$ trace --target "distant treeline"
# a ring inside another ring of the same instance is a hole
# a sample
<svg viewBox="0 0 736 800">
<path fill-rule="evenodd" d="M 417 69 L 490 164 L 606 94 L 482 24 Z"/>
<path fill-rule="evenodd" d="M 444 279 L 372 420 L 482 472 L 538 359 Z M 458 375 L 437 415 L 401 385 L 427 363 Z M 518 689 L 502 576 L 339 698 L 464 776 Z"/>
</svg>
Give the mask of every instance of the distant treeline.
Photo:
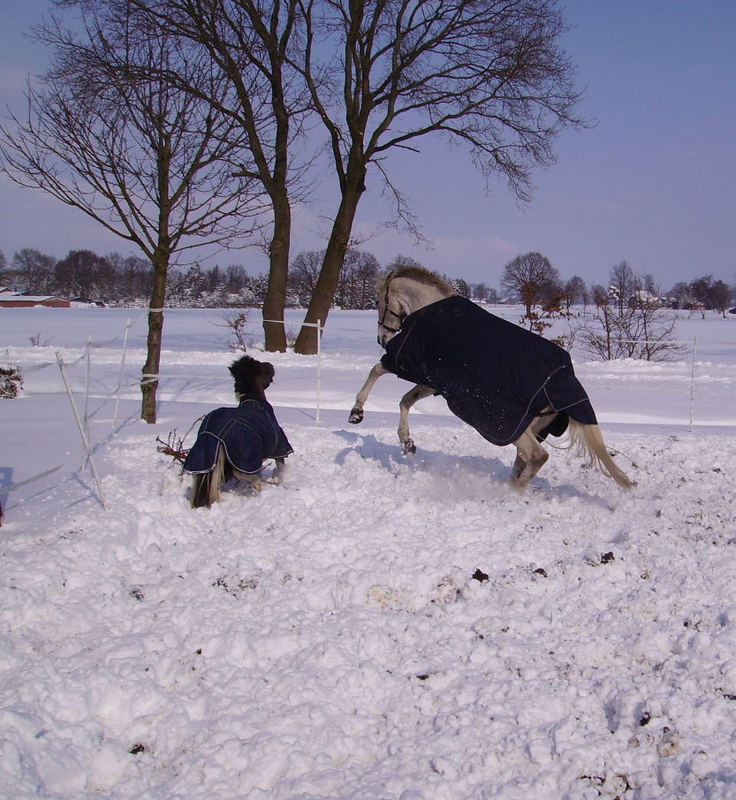
<svg viewBox="0 0 736 800">
<path fill-rule="evenodd" d="M 9 263 L 0 250 L 0 285 L 21 293 L 36 295 L 56 295 L 67 298 L 101 301 L 109 305 L 146 305 L 150 297 L 153 273 L 150 263 L 141 258 L 113 253 L 101 256 L 89 250 L 75 250 L 59 260 L 30 247 L 15 253 Z M 195 264 L 186 268 L 172 269 L 167 292 L 167 305 L 185 307 L 261 306 L 265 295 L 268 281 L 267 273 L 252 275 L 241 265 L 233 264 L 225 267 Z M 633 278 L 626 290 L 644 292 L 663 306 L 682 309 L 711 309 L 721 311 L 734 301 L 734 288 L 708 274 L 686 282 L 679 282 L 665 292 L 656 287 L 651 276 L 636 278 L 625 263 L 612 269 L 611 285 L 604 290 L 614 299 L 621 299 L 623 286 L 618 286 L 613 277 L 624 265 Z M 334 301 L 334 306 L 349 309 L 373 309 L 376 304 L 376 280 L 384 268 L 372 253 L 351 249 L 346 255 Z M 303 307 L 307 305 L 316 284 L 324 253 L 320 251 L 306 251 L 298 254 L 290 265 L 286 306 Z M 605 288 L 597 284 L 589 287 L 579 275 L 563 281 L 553 269 L 552 284 L 547 283 L 546 290 L 564 300 L 563 305 L 584 304 L 600 304 L 600 292 Z M 524 292 L 513 291 L 509 280 L 502 280 L 503 293 L 485 283 L 468 283 L 464 280 L 442 275 L 459 294 L 489 304 L 520 301 Z M 416 262 L 404 256 L 397 256 L 385 269 Z"/>
<path fill-rule="evenodd" d="M 0 285 L 25 294 L 41 295 L 52 294 L 67 298 L 101 301 L 109 305 L 146 305 L 150 297 L 153 274 L 150 262 L 134 256 L 124 257 L 117 253 L 101 256 L 89 250 L 75 250 L 59 261 L 34 249 L 27 248 L 15 253 L 9 264 L 0 250 Z M 241 265 L 207 267 L 195 264 L 186 268 L 175 268 L 169 273 L 166 305 L 187 307 L 258 306 L 262 304 L 268 284 L 268 274 L 251 274 Z M 368 309 L 376 306 L 376 280 L 383 268 L 372 254 L 352 249 L 346 255 L 334 301 L 335 306 L 350 309 Z M 286 303 L 287 307 L 303 307 L 307 305 L 320 272 L 323 252 L 308 251 L 297 254 L 290 266 Z M 469 297 L 471 289 L 464 281 L 445 277 L 458 292 Z M 404 263 L 409 260 L 398 257 L 392 264 Z M 486 293 L 481 299 L 495 299 Z"/>
</svg>

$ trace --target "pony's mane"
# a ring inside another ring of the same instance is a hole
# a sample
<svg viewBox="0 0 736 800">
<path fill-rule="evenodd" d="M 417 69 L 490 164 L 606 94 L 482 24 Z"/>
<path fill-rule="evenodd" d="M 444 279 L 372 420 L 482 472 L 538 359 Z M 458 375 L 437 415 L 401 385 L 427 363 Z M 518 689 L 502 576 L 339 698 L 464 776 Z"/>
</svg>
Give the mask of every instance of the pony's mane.
<svg viewBox="0 0 736 800">
<path fill-rule="evenodd" d="M 446 295 L 451 295 L 456 293 L 451 286 L 441 277 L 436 273 L 418 265 L 403 265 L 380 276 L 378 281 L 377 288 L 380 296 L 385 290 L 385 285 L 388 278 L 409 278 L 418 282 L 431 285 L 438 289 Z"/>
</svg>

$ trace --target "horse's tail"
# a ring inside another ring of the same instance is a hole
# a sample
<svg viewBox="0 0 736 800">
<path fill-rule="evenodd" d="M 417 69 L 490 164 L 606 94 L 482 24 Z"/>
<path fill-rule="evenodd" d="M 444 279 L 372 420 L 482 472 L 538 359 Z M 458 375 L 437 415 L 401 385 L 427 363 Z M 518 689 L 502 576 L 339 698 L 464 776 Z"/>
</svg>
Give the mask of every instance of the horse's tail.
<svg viewBox="0 0 736 800">
<path fill-rule="evenodd" d="M 590 458 L 590 465 L 614 480 L 621 486 L 625 488 L 630 488 L 636 484 L 614 462 L 605 444 L 599 426 L 594 424 L 582 424 L 570 418 L 570 445 L 578 455 Z"/>
<path fill-rule="evenodd" d="M 224 447 L 220 444 L 213 469 L 209 472 L 195 475 L 194 479 L 191 503 L 192 507 L 196 508 L 205 506 L 209 508 L 213 503 L 218 501 L 221 488 L 225 479 L 225 452 Z"/>
</svg>

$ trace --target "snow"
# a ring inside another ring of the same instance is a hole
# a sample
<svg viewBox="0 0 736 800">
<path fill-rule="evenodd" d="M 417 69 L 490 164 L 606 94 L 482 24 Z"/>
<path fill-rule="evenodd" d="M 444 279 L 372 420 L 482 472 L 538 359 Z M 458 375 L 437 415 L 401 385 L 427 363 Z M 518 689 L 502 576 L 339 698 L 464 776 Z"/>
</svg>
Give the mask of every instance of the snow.
<svg viewBox="0 0 736 800">
<path fill-rule="evenodd" d="M 688 346 L 673 363 L 593 362 L 574 351 L 576 368 L 600 416 L 605 439 L 638 486 L 626 492 L 567 452 L 552 450 L 550 460 L 524 495 L 507 486 L 514 448 L 494 448 L 449 414 L 441 399 L 424 400 L 411 413 L 417 456 L 403 458 L 396 435 L 397 401 L 409 387 L 388 375 L 376 384 L 360 427 L 346 423 L 353 398 L 378 355 L 374 312 L 332 312 L 321 358 L 269 353 L 277 374 L 268 395 L 294 447 L 283 486 L 266 484 L 260 495 L 229 489 L 211 510 L 188 507 L 188 485 L 173 460 L 156 451 L 156 436 L 184 435 L 209 408 L 233 402 L 221 311 L 172 311 L 166 316 L 159 423 L 139 421 L 137 380 L 145 355 L 145 313 L 111 309 L 16 309 L 0 313 L 0 358 L 22 366 L 26 381 L 22 398 L 0 401 L 0 481 L 5 518 L 0 535 L 0 796 L 11 798 L 239 798 L 255 800 L 581 800 L 590 798 L 724 800 L 736 797 L 736 480 L 736 330 L 732 319 L 681 319 L 677 333 Z M 59 351 L 83 414 L 87 343 L 91 337 L 89 430 L 107 511 L 89 469 L 57 363 Z M 258 356 L 258 314 L 253 311 L 253 354 Z M 122 344 L 128 319 L 128 351 L 121 371 Z"/>
</svg>

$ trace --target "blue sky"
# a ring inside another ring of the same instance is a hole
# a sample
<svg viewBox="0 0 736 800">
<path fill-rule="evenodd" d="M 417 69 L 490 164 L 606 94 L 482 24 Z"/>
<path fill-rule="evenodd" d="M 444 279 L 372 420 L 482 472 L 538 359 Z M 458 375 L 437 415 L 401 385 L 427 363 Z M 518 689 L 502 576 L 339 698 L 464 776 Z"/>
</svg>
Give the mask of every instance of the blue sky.
<svg viewBox="0 0 736 800">
<path fill-rule="evenodd" d="M 363 240 L 361 248 L 373 252 L 384 266 L 397 254 L 411 256 L 434 270 L 497 287 L 503 266 L 517 254 L 534 249 L 546 255 L 564 278 L 577 273 L 590 283 L 605 281 L 612 266 L 625 258 L 637 273 L 652 273 L 663 288 L 708 273 L 735 284 L 736 278 L 736 3 L 726 0 L 562 0 L 570 30 L 562 41 L 578 71 L 578 85 L 585 90 L 581 114 L 597 123 L 592 129 L 564 132 L 556 143 L 557 161 L 551 168 L 535 171 L 533 200 L 521 207 L 502 182 L 487 187 L 463 151 L 427 140 L 419 154 L 406 153 L 395 165 L 399 186 L 409 199 L 429 244 L 416 243 L 409 234 L 380 227 L 387 214 L 377 174 L 371 175 L 356 227 Z M 71 249 L 89 248 L 101 253 L 134 251 L 76 212 L 34 191 L 17 189 L 0 177 L 0 247 L 8 259 L 21 247 L 34 247 L 60 258 Z M 27 73 L 44 69 L 44 51 L 20 34 L 50 6 L 45 0 L 4 0 L 0 7 L 0 104 L 17 107 Z M 327 220 L 337 206 L 331 179 L 327 176 L 313 203 L 296 208 L 292 256 L 303 249 L 322 249 Z M 242 263 L 255 273 L 266 269 L 266 261 L 257 249 L 219 254 L 219 264 Z"/>
</svg>

